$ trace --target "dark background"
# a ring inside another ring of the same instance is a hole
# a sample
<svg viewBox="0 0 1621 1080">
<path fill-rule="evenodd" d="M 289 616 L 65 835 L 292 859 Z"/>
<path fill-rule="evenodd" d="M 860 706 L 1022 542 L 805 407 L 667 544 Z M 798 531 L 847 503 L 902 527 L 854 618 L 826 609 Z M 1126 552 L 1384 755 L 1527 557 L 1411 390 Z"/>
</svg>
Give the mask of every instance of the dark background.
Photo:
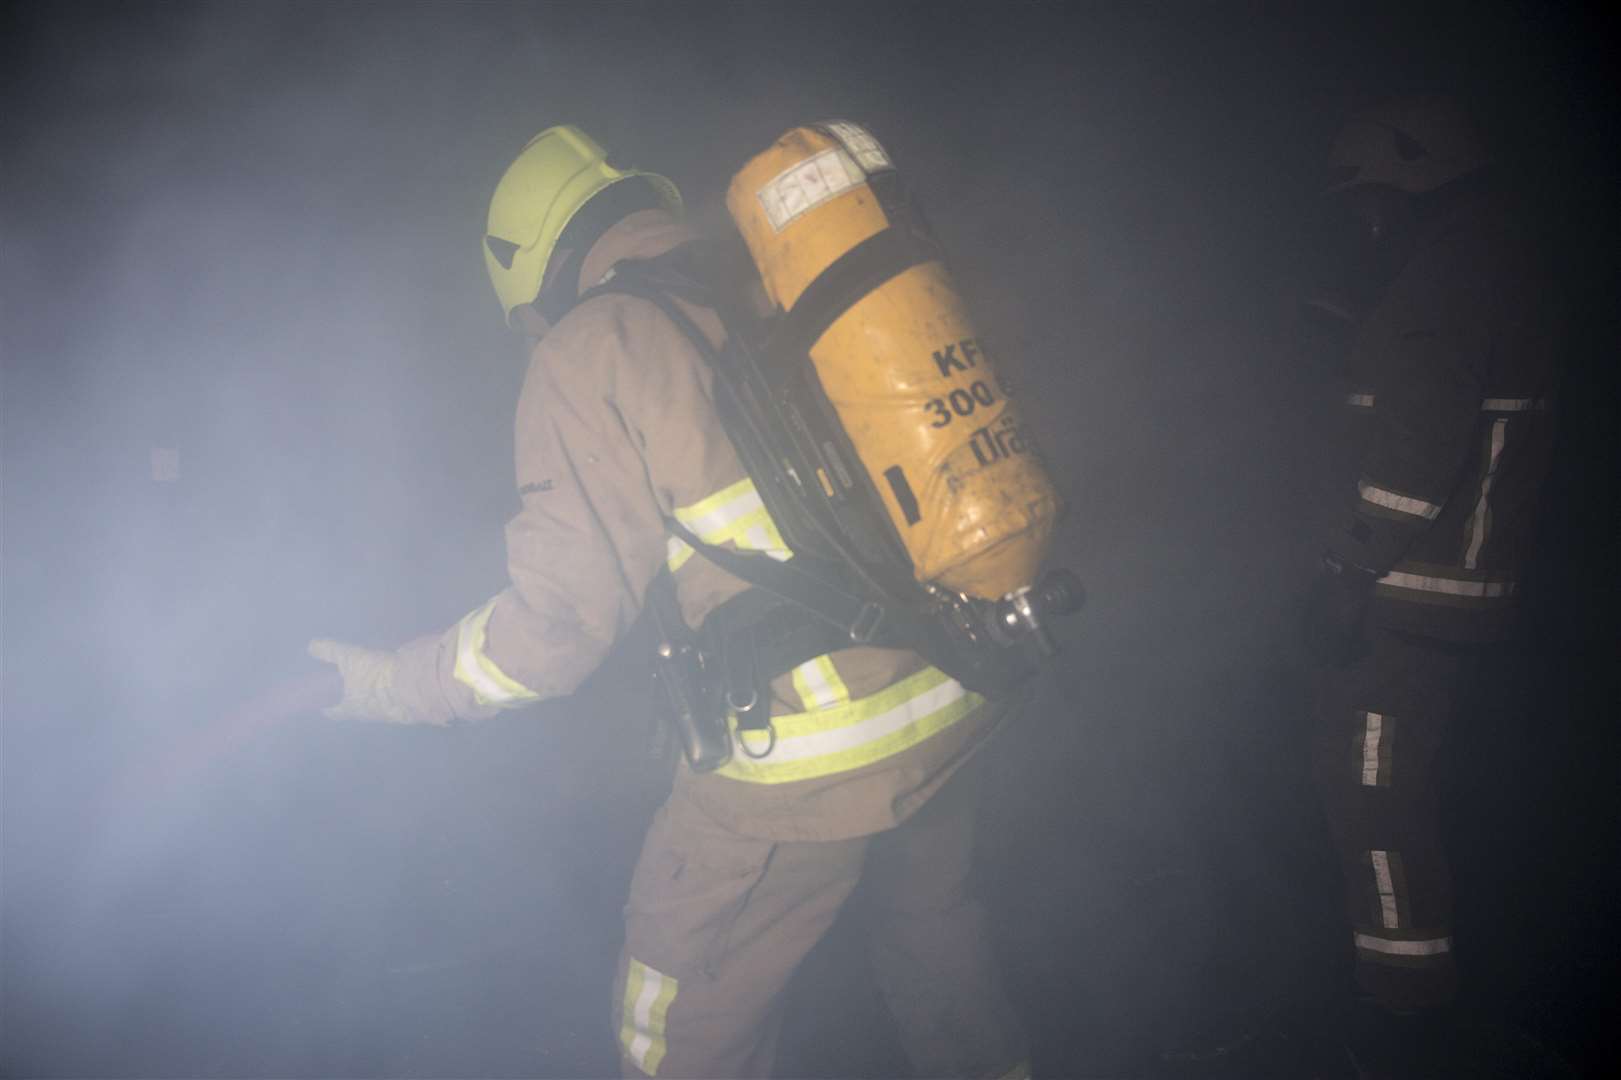
<svg viewBox="0 0 1621 1080">
<path fill-rule="evenodd" d="M 1366 90 L 1455 88 L 1482 109 L 1511 176 L 1539 205 L 1578 318 L 1526 640 L 1476 692 L 1454 730 L 1449 809 L 1466 1006 L 1484 1027 L 1591 1071 L 1610 1058 L 1617 1000 L 1615 581 L 1614 47 L 1595 12 L 1486 4 L 1395 7 L 1244 4 L 573 4 L 43 6 L 5 12 L 3 79 L 3 821 L 0 1074 L 35 1076 L 577 1076 L 616 1069 L 607 1009 L 622 899 L 642 832 L 668 781 L 647 752 L 645 637 L 634 636 L 578 696 L 453 732 L 341 726 L 310 716 L 272 722 L 239 706 L 313 666 L 302 648 L 316 634 L 386 645 L 447 625 L 504 583 L 501 525 L 514 510 L 510 421 L 524 361 L 489 292 L 478 247 L 489 191 L 525 139 L 546 125 L 572 121 L 711 206 L 736 166 L 794 123 L 842 115 L 870 126 L 922 193 L 986 335 L 1015 371 L 1073 506 L 1055 556 L 1088 582 L 1091 607 L 1061 630 L 1066 652 L 1022 724 L 995 747 L 982 865 L 1014 991 L 1031 1024 L 1041 1074 L 1117 1073 L 1243 1032 L 1309 1029 L 1328 1012 L 1339 957 L 1334 870 L 1304 770 L 1306 667 L 1295 646 L 1296 613 L 1317 555 L 1303 519 L 1335 373 L 1294 317 L 1328 142 L 1343 104 Z M 796 982 L 781 1068 L 786 1075 L 890 1075 L 905 1069 L 862 961 L 859 927 L 841 924 Z M 153 481 L 151 449 L 179 449 L 179 482 Z"/>
</svg>

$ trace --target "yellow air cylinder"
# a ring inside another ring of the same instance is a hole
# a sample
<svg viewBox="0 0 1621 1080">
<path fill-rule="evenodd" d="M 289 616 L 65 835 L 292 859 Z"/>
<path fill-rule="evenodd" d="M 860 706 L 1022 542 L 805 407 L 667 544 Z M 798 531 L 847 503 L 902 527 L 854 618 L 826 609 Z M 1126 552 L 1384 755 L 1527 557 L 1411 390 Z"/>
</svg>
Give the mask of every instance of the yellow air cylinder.
<svg viewBox="0 0 1621 1080">
<path fill-rule="evenodd" d="M 998 600 L 1032 585 L 1059 513 L 1060 500 L 943 264 L 932 259 L 912 266 L 874 288 L 837 317 L 809 349 L 816 373 L 912 560 L 916 579 L 984 600 Z M 808 287 L 839 257 L 893 224 L 868 180 L 892 166 L 878 142 L 856 124 L 832 122 L 791 130 L 744 166 L 730 184 L 726 202 L 774 303 L 789 312 Z"/>
</svg>

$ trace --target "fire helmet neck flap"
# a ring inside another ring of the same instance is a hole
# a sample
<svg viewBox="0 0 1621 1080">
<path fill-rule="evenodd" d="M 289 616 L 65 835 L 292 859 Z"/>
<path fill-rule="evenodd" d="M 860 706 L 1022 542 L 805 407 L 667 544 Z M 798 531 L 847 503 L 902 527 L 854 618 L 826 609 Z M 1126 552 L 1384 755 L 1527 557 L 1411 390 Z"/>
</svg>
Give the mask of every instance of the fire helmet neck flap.
<svg viewBox="0 0 1621 1080">
<path fill-rule="evenodd" d="M 604 149 L 577 126 L 563 125 L 546 129 L 532 139 L 500 178 L 491 200 L 483 244 L 485 264 L 493 286 L 510 324 L 515 309 L 536 299 L 563 231 L 589 201 L 614 184 L 639 178 L 652 188 L 660 204 L 672 212 L 680 212 L 681 197 L 673 182 L 658 174 L 612 166 Z"/>
<path fill-rule="evenodd" d="M 1352 114 L 1338 135 L 1329 157 L 1334 174 L 1328 193 L 1375 185 L 1415 195 L 1430 192 L 1484 167 L 1490 160 L 1475 127 L 1459 103 L 1445 96 L 1395 98 Z"/>
</svg>

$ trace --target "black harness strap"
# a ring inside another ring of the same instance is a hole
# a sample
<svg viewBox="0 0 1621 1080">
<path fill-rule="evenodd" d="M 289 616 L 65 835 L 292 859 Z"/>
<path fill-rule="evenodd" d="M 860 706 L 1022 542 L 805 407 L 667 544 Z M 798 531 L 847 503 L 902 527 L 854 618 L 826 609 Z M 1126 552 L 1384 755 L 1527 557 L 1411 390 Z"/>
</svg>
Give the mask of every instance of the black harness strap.
<svg viewBox="0 0 1621 1080">
<path fill-rule="evenodd" d="M 824 620 L 814 616 L 801 607 L 761 588 L 748 588 L 728 599 L 711 612 L 705 623 L 706 631 L 712 628 L 721 635 L 745 631 L 751 640 L 759 668 L 769 678 L 788 672 L 806 661 L 825 654 L 850 647 L 849 634 Z"/>
<path fill-rule="evenodd" d="M 905 229 L 889 227 L 860 242 L 836 259 L 810 282 L 790 310 L 785 313 L 773 345 L 788 354 L 807 353 L 833 322 L 875 289 L 910 268 L 940 258 L 939 251 L 931 242 Z"/>
<path fill-rule="evenodd" d="M 893 620 L 883 605 L 849 592 L 829 568 L 814 568 L 800 556 L 782 562 L 760 555 L 749 555 L 703 541 L 679 522 L 672 519 L 666 522 L 672 533 L 727 572 L 803 609 L 845 634 L 847 647 L 858 645 L 892 645 Z"/>
</svg>

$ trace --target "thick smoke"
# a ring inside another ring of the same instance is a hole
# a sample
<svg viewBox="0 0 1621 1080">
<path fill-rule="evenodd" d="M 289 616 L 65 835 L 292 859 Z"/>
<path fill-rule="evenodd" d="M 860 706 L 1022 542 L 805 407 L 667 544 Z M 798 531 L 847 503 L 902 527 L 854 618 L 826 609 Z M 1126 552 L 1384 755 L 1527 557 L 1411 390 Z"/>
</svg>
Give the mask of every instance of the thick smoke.
<svg viewBox="0 0 1621 1080">
<path fill-rule="evenodd" d="M 649 698 L 638 636 L 577 697 L 455 732 L 369 730 L 243 710 L 263 692 L 312 670 L 303 642 L 316 634 L 387 646 L 447 625 L 504 583 L 501 525 L 514 510 L 511 418 L 524 360 L 484 282 L 478 246 L 489 189 L 526 137 L 552 123 L 577 122 L 711 209 L 736 165 L 795 122 L 842 115 L 869 125 L 916 184 L 989 340 L 1018 378 L 1071 504 L 1055 558 L 1088 582 L 1090 609 L 1061 630 L 1066 658 L 998 746 L 986 865 L 1011 976 L 1051 1072 L 1131 1059 L 1210 1024 L 1218 996 L 1240 1011 L 1280 1008 L 1320 976 L 1312 904 L 1327 859 L 1297 758 L 1304 706 L 1291 620 L 1316 558 L 1301 513 L 1332 368 L 1301 343 L 1292 308 L 1318 167 L 1338 103 L 1360 83 L 1403 77 L 1440 46 L 1425 19 L 1261 16 L 1253 6 L 580 5 L 174 5 L 15 14 L 4 161 L 4 1073 L 23 1075 L 603 1075 L 615 1068 L 606 1014 L 623 888 L 665 773 L 646 751 Z M 795 992 L 804 1009 L 786 1035 L 784 1071 L 867 1075 L 900 1069 L 849 936 L 835 935 Z"/>
</svg>

